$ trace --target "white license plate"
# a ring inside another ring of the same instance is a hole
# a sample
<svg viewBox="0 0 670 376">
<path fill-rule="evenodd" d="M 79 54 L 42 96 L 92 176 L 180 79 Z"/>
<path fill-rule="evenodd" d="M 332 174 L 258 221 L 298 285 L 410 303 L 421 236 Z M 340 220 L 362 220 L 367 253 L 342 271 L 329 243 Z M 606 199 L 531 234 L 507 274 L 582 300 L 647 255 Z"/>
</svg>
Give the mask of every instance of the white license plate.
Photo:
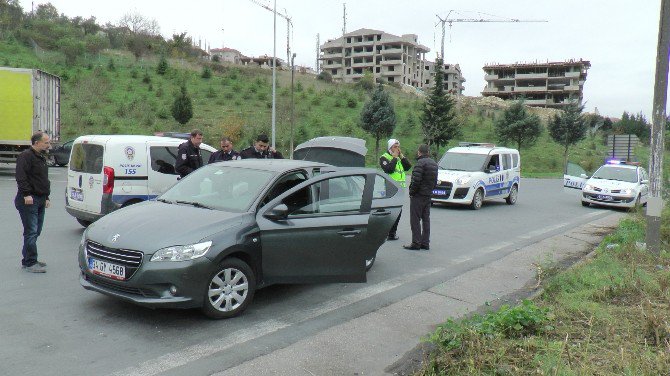
<svg viewBox="0 0 670 376">
<path fill-rule="evenodd" d="M 89 270 L 95 274 L 106 276 L 114 279 L 121 280 L 125 280 L 125 266 L 110 263 L 92 258 L 88 257 L 88 262 Z"/>
<path fill-rule="evenodd" d="M 434 195 L 438 195 L 445 196 L 446 194 L 446 190 L 436 189 L 434 189 L 433 192 Z"/>
<path fill-rule="evenodd" d="M 597 195 L 597 198 L 600 200 L 605 200 L 610 201 L 612 200 L 612 196 L 608 195 Z"/>
<path fill-rule="evenodd" d="M 80 189 L 75 188 L 71 188 L 70 195 L 70 199 L 72 199 L 78 201 L 82 201 L 84 200 L 83 191 Z"/>
</svg>

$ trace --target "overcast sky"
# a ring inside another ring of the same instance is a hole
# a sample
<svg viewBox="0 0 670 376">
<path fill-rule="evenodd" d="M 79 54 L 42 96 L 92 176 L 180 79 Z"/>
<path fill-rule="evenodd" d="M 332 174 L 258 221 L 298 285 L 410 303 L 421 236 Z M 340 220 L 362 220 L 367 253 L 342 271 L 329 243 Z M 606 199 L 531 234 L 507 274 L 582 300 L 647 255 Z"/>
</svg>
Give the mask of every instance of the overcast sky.
<svg viewBox="0 0 670 376">
<path fill-rule="evenodd" d="M 651 120 L 660 0 L 449 0 L 419 0 L 411 1 L 389 0 L 350 1 L 346 3 L 346 32 L 362 28 L 378 29 L 393 34 L 417 34 L 420 43 L 430 48 L 429 58 L 433 61 L 440 48 L 441 29 L 435 26 L 438 21 L 436 14 L 444 17 L 453 9 L 459 13 L 453 17 L 498 19 L 547 20 L 547 23 L 454 23 L 451 29 L 447 28 L 445 44 L 446 63 L 459 63 L 465 78 L 465 95 L 479 96 L 485 85 L 483 67 L 486 63 L 500 63 L 561 61 L 580 58 L 592 62 L 583 91 L 588 112 L 597 108 L 601 115 L 619 117 L 625 111 L 636 113 L 641 111 Z M 272 54 L 273 20 L 272 13 L 249 0 L 201 0 L 179 1 L 153 0 L 51 0 L 54 7 L 69 17 L 94 15 L 100 24 L 108 22 L 117 23 L 125 13 L 137 13 L 157 21 L 164 36 L 169 39 L 173 33 L 185 32 L 213 48 L 224 46 L 234 48 L 249 56 Z M 314 66 L 316 58 L 316 35 L 320 33 L 321 43 L 341 36 L 343 24 L 343 1 L 307 0 L 277 0 L 277 9 L 292 17 L 295 29 L 292 38 L 292 50 L 297 53 L 296 64 Z M 286 59 L 286 22 L 277 17 L 277 56 Z M 30 11 L 32 2 L 28 0 L 19 0 L 25 11 Z M 256 0 L 271 7 L 274 0 Z M 34 1 L 35 6 L 47 1 Z"/>
</svg>

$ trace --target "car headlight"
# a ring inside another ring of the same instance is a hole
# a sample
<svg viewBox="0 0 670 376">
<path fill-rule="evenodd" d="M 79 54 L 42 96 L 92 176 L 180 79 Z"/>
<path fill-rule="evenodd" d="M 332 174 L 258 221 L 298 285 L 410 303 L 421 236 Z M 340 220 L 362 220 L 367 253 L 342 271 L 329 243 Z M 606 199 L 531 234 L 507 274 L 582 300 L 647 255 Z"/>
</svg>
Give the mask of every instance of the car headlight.
<svg viewBox="0 0 670 376">
<path fill-rule="evenodd" d="M 629 188 L 627 188 L 623 190 L 623 192 L 624 194 L 629 195 L 633 194 L 634 190 L 635 189 Z"/>
<path fill-rule="evenodd" d="M 588 191 L 594 190 L 594 187 L 592 185 L 588 184 L 587 184 L 582 188 L 585 190 L 590 190 Z"/>
<path fill-rule="evenodd" d="M 457 184 L 461 185 L 465 185 L 466 184 L 471 180 L 471 176 L 462 176 L 456 180 Z"/>
<path fill-rule="evenodd" d="M 210 248 L 213 243 L 210 241 L 201 243 L 181 246 L 171 246 L 159 250 L 151 257 L 150 261 L 183 261 L 192 260 L 204 256 Z"/>
</svg>

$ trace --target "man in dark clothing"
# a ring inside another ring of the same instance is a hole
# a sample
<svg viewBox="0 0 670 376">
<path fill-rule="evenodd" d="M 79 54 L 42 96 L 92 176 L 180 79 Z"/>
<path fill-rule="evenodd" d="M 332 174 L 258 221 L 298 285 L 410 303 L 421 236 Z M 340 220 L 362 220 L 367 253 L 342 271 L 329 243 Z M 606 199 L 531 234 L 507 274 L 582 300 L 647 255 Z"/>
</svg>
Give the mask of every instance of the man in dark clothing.
<svg viewBox="0 0 670 376">
<path fill-rule="evenodd" d="M 405 172 L 411 168 L 411 165 L 408 159 L 402 154 L 399 141 L 396 139 L 390 139 L 387 143 L 387 152 L 382 155 L 379 160 L 380 166 L 385 173 L 386 173 L 402 187 L 406 188 L 406 179 Z M 389 232 L 387 239 L 390 240 L 396 240 L 400 237 L 397 236 L 397 230 L 401 214 L 401 212 Z"/>
<path fill-rule="evenodd" d="M 267 135 L 261 133 L 256 139 L 254 145 L 249 147 L 245 149 L 240 152 L 240 157 L 243 159 L 283 159 L 282 154 L 273 148 L 269 146 L 269 140 Z"/>
<path fill-rule="evenodd" d="M 212 163 L 216 162 L 225 161 L 236 160 L 241 159 L 238 152 L 233 149 L 233 144 L 229 137 L 223 137 L 220 142 L 221 150 L 214 153 L 210 156 L 208 163 Z"/>
<path fill-rule="evenodd" d="M 203 135 L 202 131 L 195 129 L 190 134 L 190 139 L 179 146 L 175 166 L 175 170 L 180 176 L 182 178 L 204 165 L 200 150 L 200 146 L 203 140 Z"/>
<path fill-rule="evenodd" d="M 31 137 L 31 147 L 20 154 L 16 162 L 16 178 L 18 190 L 15 200 L 15 207 L 19 212 L 23 227 L 22 267 L 25 271 L 35 273 L 46 273 L 46 263 L 38 261 L 37 246 L 37 239 L 41 233 L 46 209 L 50 206 L 50 182 L 48 178 L 48 170 L 46 158 L 46 153 L 50 146 L 50 138 L 46 133 L 38 132 Z"/>
<path fill-rule="evenodd" d="M 411 180 L 409 188 L 410 202 L 410 222 L 412 234 L 412 243 L 402 247 L 411 250 L 429 249 L 430 227 L 430 212 L 432 191 L 437 184 L 438 170 L 438 165 L 433 159 L 429 157 L 429 147 L 423 143 L 418 150 L 418 160 L 412 172 Z"/>
</svg>

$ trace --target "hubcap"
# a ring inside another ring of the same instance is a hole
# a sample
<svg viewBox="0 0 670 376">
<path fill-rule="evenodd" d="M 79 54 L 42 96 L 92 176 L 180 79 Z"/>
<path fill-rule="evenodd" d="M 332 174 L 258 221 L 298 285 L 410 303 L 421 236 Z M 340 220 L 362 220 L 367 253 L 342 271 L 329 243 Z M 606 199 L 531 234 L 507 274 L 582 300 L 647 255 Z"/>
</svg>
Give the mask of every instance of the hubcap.
<svg viewBox="0 0 670 376">
<path fill-rule="evenodd" d="M 481 191 L 478 191 L 475 195 L 475 205 L 476 207 L 480 207 L 482 203 L 482 195 Z"/>
<path fill-rule="evenodd" d="M 243 304 L 247 296 L 249 287 L 246 275 L 238 269 L 232 268 L 227 268 L 222 270 L 214 276 L 209 285 L 208 294 L 209 301 L 213 308 L 225 312 L 229 312 L 236 309 Z"/>
<path fill-rule="evenodd" d="M 515 202 L 517 197 L 517 190 L 516 188 L 512 188 L 511 197 L 510 195 L 511 202 Z"/>
</svg>

